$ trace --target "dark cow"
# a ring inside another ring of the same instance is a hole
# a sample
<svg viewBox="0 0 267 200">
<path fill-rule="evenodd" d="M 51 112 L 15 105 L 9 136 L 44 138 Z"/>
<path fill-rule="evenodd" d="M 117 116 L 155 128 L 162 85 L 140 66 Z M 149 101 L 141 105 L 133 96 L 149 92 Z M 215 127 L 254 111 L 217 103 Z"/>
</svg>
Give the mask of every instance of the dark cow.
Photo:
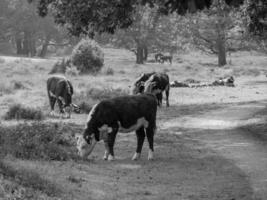
<svg viewBox="0 0 267 200">
<path fill-rule="evenodd" d="M 113 149 L 117 132 L 126 133 L 135 131 L 137 138 L 137 148 L 132 160 L 136 160 L 140 158 L 142 147 L 146 135 L 149 145 L 148 160 L 153 159 L 154 145 L 153 147 L 154 140 L 154 136 L 156 129 L 156 124 L 157 102 L 155 96 L 152 94 L 141 94 L 139 95 L 134 95 L 122 96 L 102 101 L 94 106 L 90 112 L 83 135 L 76 135 L 78 152 L 81 157 L 85 157 L 89 156 L 98 141 L 103 140 L 105 144 L 105 153 L 103 159 L 106 160 L 114 160 L 114 151 Z"/>
<path fill-rule="evenodd" d="M 72 107 L 74 108 L 77 113 L 79 109 L 79 107 L 78 106 L 72 103 L 73 87 L 70 81 L 68 80 L 63 76 L 53 76 L 48 78 L 47 83 L 47 91 L 50 105 L 51 109 L 51 114 L 54 114 L 54 107 L 56 102 L 58 103 L 59 109 L 61 114 L 64 115 L 65 111 L 66 110 L 68 114 L 69 119 L 70 118 Z"/>
<path fill-rule="evenodd" d="M 137 78 L 132 87 L 131 95 L 132 94 L 140 94 L 144 92 L 144 87 L 145 83 L 152 75 L 156 74 L 156 72 L 153 72 L 149 73 L 144 73 L 139 77 Z M 162 101 L 162 93 L 157 93 L 156 96 L 158 103 L 159 107 L 161 104 L 160 104 Z"/>
<path fill-rule="evenodd" d="M 155 55 L 155 60 L 156 62 L 160 62 L 160 58 L 165 55 L 161 54 L 163 53 L 158 53 L 156 54 Z"/>
<path fill-rule="evenodd" d="M 144 73 L 139 76 L 135 81 L 132 88 L 132 94 L 134 94 L 143 93 L 144 91 L 144 84 L 150 77 L 156 73 L 157 72 L 152 72 L 150 73 Z"/>
<path fill-rule="evenodd" d="M 169 77 L 167 74 L 163 73 L 156 73 L 152 75 L 151 75 L 149 79 L 145 82 L 144 87 L 148 86 L 149 85 L 153 84 L 152 92 L 156 95 L 160 95 L 161 97 L 161 98 L 158 99 L 158 105 L 160 106 L 162 105 L 162 94 L 165 90 L 166 100 L 166 105 L 168 108 L 169 104 L 169 92 L 170 88 Z"/>
<path fill-rule="evenodd" d="M 168 61 L 171 65 L 172 63 L 172 56 L 171 56 L 164 55 L 160 57 L 159 62 L 162 63 L 167 62 Z"/>
</svg>

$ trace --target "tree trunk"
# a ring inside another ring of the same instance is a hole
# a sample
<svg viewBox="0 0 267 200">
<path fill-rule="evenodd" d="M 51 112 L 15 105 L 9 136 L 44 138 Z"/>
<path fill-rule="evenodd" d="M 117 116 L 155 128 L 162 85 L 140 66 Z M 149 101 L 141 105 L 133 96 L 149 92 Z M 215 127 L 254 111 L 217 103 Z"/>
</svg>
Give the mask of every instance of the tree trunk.
<svg viewBox="0 0 267 200">
<path fill-rule="evenodd" d="M 220 25 L 222 24 L 219 24 L 218 29 L 217 47 L 218 49 L 218 65 L 219 67 L 223 66 L 227 64 L 226 59 L 226 51 L 225 44 L 226 42 L 225 37 L 225 33 L 221 26 Z"/>
<path fill-rule="evenodd" d="M 48 47 L 50 40 L 50 35 L 47 35 L 45 41 L 42 46 L 42 48 L 40 52 L 39 57 L 44 58 L 46 55 Z"/>
<path fill-rule="evenodd" d="M 146 44 L 144 44 L 143 47 L 143 56 L 145 61 L 147 61 L 148 55 L 148 49 Z"/>
<path fill-rule="evenodd" d="M 143 53 L 143 49 L 141 45 L 139 43 L 137 46 L 136 62 L 138 64 L 143 64 L 144 62 Z"/>
<path fill-rule="evenodd" d="M 16 45 L 17 55 L 22 55 L 23 54 L 22 45 L 22 40 L 23 39 L 19 38 L 14 39 L 16 40 Z"/>
</svg>

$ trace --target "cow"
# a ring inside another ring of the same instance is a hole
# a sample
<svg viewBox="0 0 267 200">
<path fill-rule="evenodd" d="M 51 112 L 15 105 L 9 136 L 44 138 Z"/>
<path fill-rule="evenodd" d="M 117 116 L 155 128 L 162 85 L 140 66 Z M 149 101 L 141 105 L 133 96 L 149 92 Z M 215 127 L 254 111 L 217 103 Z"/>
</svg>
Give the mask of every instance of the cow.
<svg viewBox="0 0 267 200">
<path fill-rule="evenodd" d="M 156 73 L 152 75 L 151 75 L 149 79 L 144 83 L 144 86 L 145 88 L 153 83 L 155 83 L 152 85 L 154 85 L 152 89 L 153 93 L 158 97 L 159 94 L 161 98 L 158 98 L 158 105 L 161 106 L 162 104 L 162 94 L 165 90 L 166 100 L 166 106 L 169 107 L 169 93 L 170 87 L 169 76 L 165 73 Z"/>
<path fill-rule="evenodd" d="M 70 118 L 71 116 L 71 111 L 73 108 L 75 112 L 79 112 L 79 110 L 80 110 L 78 106 L 72 103 L 73 87 L 70 81 L 68 80 L 63 76 L 58 76 L 54 75 L 56 76 L 52 76 L 47 79 L 47 91 L 51 110 L 50 114 L 54 114 L 54 107 L 56 102 L 58 103 L 59 109 L 62 115 L 62 117 L 66 110 L 68 116 L 66 117 Z"/>
<path fill-rule="evenodd" d="M 158 53 L 156 54 L 155 55 L 155 60 L 156 62 L 160 62 L 160 58 L 165 55 L 161 54 L 163 53 Z"/>
<path fill-rule="evenodd" d="M 145 92 L 144 91 L 144 84 L 150 77 L 156 73 L 157 72 L 153 72 L 149 73 L 144 73 L 142 74 L 135 80 L 133 85 L 132 88 L 131 94 L 136 94 Z"/>
<path fill-rule="evenodd" d="M 89 156 L 97 143 L 101 140 L 103 140 L 105 145 L 105 151 L 103 159 L 111 161 L 115 159 L 114 150 L 115 139 L 118 132 L 127 133 L 135 131 L 137 139 L 137 146 L 136 151 L 131 160 L 136 160 L 140 159 L 142 149 L 145 137 L 146 135 L 149 145 L 148 160 L 152 160 L 154 158 L 153 154 L 154 150 L 154 137 L 156 130 L 157 101 L 154 95 L 149 93 L 137 95 L 129 95 L 117 97 L 101 101 L 101 102 L 93 106 L 88 116 L 88 117 L 85 129 L 82 135 L 76 135 L 78 153 L 81 157 L 85 158 Z"/>
<path fill-rule="evenodd" d="M 132 87 L 131 95 L 132 94 L 136 94 L 143 93 L 144 91 L 145 86 L 145 82 L 153 75 L 158 74 L 160 76 L 161 73 L 152 72 L 150 73 L 144 73 L 137 78 L 134 83 Z M 156 94 L 156 97 L 158 102 L 158 106 L 161 106 L 162 102 L 162 92 L 160 92 Z"/>
<path fill-rule="evenodd" d="M 172 56 L 164 55 L 159 58 L 159 62 L 163 64 L 165 62 L 169 61 L 170 64 L 172 64 Z"/>
</svg>

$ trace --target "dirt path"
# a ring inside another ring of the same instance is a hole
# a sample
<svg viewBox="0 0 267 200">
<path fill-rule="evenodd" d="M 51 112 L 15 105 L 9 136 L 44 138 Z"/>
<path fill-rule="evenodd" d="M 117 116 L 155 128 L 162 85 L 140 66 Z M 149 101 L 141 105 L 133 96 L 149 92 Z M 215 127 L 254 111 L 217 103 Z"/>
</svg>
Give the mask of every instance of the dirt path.
<svg viewBox="0 0 267 200">
<path fill-rule="evenodd" d="M 254 193 L 256 199 L 267 199 L 267 138 L 266 125 L 264 127 L 264 122 L 266 123 L 266 109 L 267 101 L 262 101 L 260 102 L 254 102 L 234 104 L 230 104 L 225 107 L 216 109 L 209 110 L 199 115 L 191 115 L 170 120 L 162 124 L 162 128 L 167 127 L 178 126 L 187 130 L 187 134 L 196 139 L 202 144 L 208 148 L 213 150 L 224 157 L 230 160 L 248 176 L 252 186 Z"/>
</svg>

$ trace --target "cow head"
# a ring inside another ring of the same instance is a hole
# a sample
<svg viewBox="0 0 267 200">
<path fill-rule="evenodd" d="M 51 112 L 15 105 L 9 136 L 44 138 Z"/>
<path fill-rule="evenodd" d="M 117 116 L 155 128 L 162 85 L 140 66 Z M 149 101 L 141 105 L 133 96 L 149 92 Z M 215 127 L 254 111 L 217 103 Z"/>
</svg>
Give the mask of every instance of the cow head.
<svg viewBox="0 0 267 200">
<path fill-rule="evenodd" d="M 97 133 L 87 134 L 82 134 L 84 135 L 77 134 L 75 135 L 77 143 L 77 148 L 79 156 L 83 157 L 84 158 L 89 156 L 92 152 L 98 140 L 102 140 L 107 141 L 108 137 L 108 134 L 112 132 L 113 130 L 112 128 L 105 124 L 99 128 L 98 129 Z M 96 141 L 96 134 L 98 139 Z"/>
<path fill-rule="evenodd" d="M 147 81 L 145 84 L 144 88 L 144 92 L 146 93 L 155 94 L 153 95 L 157 94 L 157 90 L 156 92 L 155 89 L 154 89 L 156 85 L 156 82 Z"/>
<path fill-rule="evenodd" d="M 132 89 L 131 93 L 132 91 L 132 95 L 133 94 L 143 93 L 144 89 L 145 82 L 143 81 L 139 82 L 138 82 L 133 85 Z"/>
<path fill-rule="evenodd" d="M 79 156 L 83 157 L 84 158 L 90 155 L 94 148 L 97 142 L 94 136 L 95 135 L 89 135 L 85 136 L 80 134 L 76 134 L 75 136 L 77 144 L 76 147 L 78 151 Z"/>
</svg>

